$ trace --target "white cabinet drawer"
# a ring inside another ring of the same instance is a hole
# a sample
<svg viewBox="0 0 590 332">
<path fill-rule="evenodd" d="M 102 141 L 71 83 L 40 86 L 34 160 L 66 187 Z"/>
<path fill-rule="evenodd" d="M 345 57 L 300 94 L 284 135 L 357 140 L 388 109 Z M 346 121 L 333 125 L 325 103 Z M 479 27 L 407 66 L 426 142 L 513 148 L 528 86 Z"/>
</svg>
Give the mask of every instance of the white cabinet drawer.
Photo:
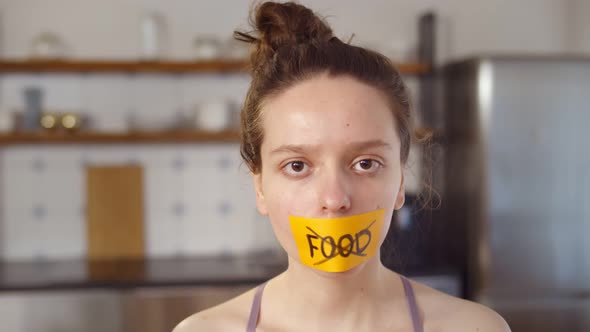
<svg viewBox="0 0 590 332">
<path fill-rule="evenodd" d="M 59 292 L 42 292 L 38 293 L 28 292 L 7 292 L 0 294 L 0 330 L 14 332 L 45 332 L 52 331 L 75 332 L 81 331 L 88 332 L 102 332 L 106 331 L 121 332 L 122 313 L 121 308 L 121 297 L 117 291 L 61 291 Z"/>
</svg>

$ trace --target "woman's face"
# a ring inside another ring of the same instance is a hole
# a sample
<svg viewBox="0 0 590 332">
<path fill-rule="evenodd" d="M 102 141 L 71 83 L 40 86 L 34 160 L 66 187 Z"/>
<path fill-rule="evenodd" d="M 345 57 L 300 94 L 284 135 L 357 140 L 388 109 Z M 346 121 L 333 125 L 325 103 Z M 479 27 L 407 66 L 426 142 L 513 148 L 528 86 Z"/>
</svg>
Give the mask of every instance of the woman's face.
<svg viewBox="0 0 590 332">
<path fill-rule="evenodd" d="M 268 99 L 262 107 L 262 122 L 264 138 L 261 148 L 262 171 L 254 176 L 257 206 L 261 214 L 268 215 L 278 240 L 292 259 L 299 261 L 298 252 L 290 227 L 288 216 L 327 218 L 355 215 L 383 208 L 386 212 L 380 243 L 387 232 L 394 209 L 400 209 L 404 201 L 402 166 L 400 162 L 400 143 L 395 126 L 394 117 L 385 97 L 376 89 L 347 76 L 335 77 L 320 75 L 297 84 L 278 95 Z"/>
</svg>

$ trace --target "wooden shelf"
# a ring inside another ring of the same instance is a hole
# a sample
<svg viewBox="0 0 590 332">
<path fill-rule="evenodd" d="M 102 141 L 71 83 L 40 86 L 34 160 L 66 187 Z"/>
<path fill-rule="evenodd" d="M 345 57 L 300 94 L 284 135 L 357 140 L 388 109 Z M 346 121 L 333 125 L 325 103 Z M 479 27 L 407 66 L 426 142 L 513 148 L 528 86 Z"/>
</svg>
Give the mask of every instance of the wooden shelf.
<svg viewBox="0 0 590 332">
<path fill-rule="evenodd" d="M 216 73 L 247 72 L 248 64 L 244 61 L 202 61 L 198 62 L 178 61 L 133 61 L 99 60 L 0 60 L 0 73 L 17 73 L 21 72 L 34 73 L 48 73 L 52 72 L 57 73 L 170 73 L 174 74 L 191 73 Z"/>
<path fill-rule="evenodd" d="M 176 144 L 191 143 L 218 143 L 239 142 L 239 133 L 235 131 L 208 132 L 184 130 L 182 131 L 142 132 L 116 133 L 86 132 L 73 133 L 61 132 L 38 132 L 24 133 L 26 132 L 0 134 L 0 146 L 35 144 L 153 144 L 172 143 Z"/>
<path fill-rule="evenodd" d="M 212 132 L 192 130 L 177 130 L 175 131 L 136 131 L 125 133 L 110 133 L 86 131 L 76 133 L 40 131 L 38 132 L 22 132 L 0 133 L 0 146 L 42 144 L 52 145 L 71 144 L 173 144 L 196 143 L 239 143 L 240 136 L 237 130 L 229 130 L 216 132 Z M 415 133 L 421 137 L 430 137 L 435 141 L 444 138 L 439 134 L 429 128 L 416 128 Z"/>
<path fill-rule="evenodd" d="M 5 59 L 0 61 L 0 73 L 167 73 L 171 74 L 196 73 L 247 73 L 249 64 L 245 61 L 228 61 L 220 60 L 195 62 L 183 61 L 127 61 L 105 60 L 11 60 Z M 403 75 L 420 75 L 430 73 L 431 68 L 428 64 L 416 63 L 399 63 L 395 66 Z"/>
</svg>

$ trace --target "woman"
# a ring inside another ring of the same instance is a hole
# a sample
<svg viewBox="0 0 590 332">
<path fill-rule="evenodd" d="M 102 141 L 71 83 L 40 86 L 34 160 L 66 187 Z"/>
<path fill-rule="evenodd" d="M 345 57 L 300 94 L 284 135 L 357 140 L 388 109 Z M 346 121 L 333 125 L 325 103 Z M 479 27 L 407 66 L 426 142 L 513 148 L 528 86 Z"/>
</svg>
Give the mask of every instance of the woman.
<svg viewBox="0 0 590 332">
<path fill-rule="evenodd" d="M 408 156 L 412 135 L 408 95 L 399 75 L 386 58 L 374 52 L 346 44 L 332 35 L 331 29 L 307 8 L 293 3 L 280 4 L 268 2 L 259 6 L 255 12 L 254 25 L 258 37 L 243 33 L 235 33 L 238 39 L 254 44 L 252 59 L 253 78 L 241 115 L 242 142 L 241 155 L 253 174 L 258 212 L 269 217 L 276 236 L 289 257 L 288 269 L 265 284 L 223 304 L 191 316 L 179 324 L 173 332 L 210 331 L 458 331 L 502 332 L 510 330 L 499 315 L 484 306 L 449 296 L 403 277 L 385 268 L 380 262 L 378 247 L 384 240 L 393 212 L 404 204 L 404 180 L 402 171 Z"/>
</svg>

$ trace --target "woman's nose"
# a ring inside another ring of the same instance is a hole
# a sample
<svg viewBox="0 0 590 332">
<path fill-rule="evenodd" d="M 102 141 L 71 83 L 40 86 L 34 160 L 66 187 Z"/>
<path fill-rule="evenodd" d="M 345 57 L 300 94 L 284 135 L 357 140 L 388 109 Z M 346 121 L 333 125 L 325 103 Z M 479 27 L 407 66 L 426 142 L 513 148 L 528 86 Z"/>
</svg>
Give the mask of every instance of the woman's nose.
<svg viewBox="0 0 590 332">
<path fill-rule="evenodd" d="M 319 197 L 322 213 L 337 212 L 341 213 L 349 210 L 351 206 L 351 199 L 350 186 L 344 174 L 322 174 L 324 175 L 320 184 Z"/>
</svg>

